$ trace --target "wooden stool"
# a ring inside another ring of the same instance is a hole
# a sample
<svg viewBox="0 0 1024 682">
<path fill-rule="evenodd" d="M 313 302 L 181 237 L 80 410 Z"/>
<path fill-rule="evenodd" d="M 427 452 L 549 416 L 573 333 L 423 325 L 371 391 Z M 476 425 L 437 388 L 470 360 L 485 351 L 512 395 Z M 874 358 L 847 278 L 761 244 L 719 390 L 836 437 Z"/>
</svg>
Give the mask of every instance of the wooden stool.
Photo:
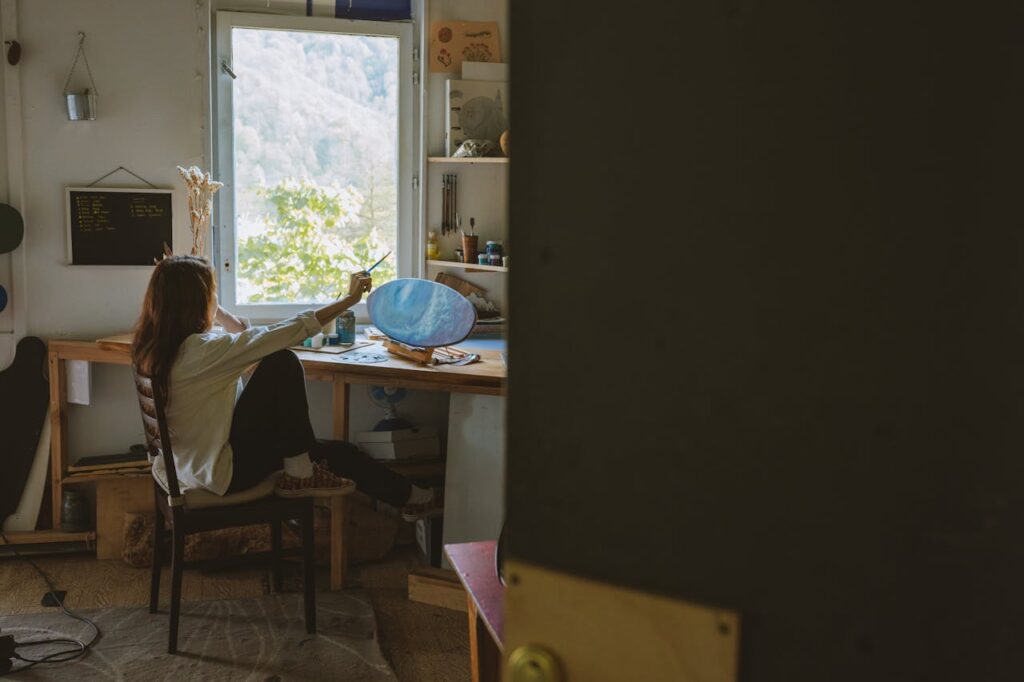
<svg viewBox="0 0 1024 682">
<path fill-rule="evenodd" d="M 501 677 L 500 672 L 503 648 L 504 596 L 504 587 L 499 580 L 495 569 L 496 541 L 483 541 L 445 545 L 445 551 L 459 579 L 466 591 L 468 607 L 471 670 L 473 682 L 498 682 Z"/>
</svg>

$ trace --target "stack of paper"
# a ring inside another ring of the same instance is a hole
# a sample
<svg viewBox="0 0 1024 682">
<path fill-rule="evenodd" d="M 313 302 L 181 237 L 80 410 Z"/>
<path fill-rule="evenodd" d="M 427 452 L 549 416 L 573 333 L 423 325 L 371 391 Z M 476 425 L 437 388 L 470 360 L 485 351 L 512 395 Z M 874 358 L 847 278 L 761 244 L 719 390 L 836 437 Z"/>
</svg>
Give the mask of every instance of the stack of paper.
<svg viewBox="0 0 1024 682">
<path fill-rule="evenodd" d="M 361 449 L 375 459 L 382 460 L 396 460 L 417 457 L 436 456 L 440 454 L 440 444 L 437 432 L 431 429 L 401 429 L 389 431 L 364 431 L 357 434 L 357 442 Z"/>
</svg>

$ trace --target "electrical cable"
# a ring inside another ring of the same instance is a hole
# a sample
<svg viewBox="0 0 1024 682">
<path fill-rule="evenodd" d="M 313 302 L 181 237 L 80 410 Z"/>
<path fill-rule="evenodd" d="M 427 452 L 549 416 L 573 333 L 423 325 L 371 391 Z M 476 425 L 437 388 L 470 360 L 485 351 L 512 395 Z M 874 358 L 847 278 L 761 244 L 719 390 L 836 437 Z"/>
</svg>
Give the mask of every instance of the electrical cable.
<svg viewBox="0 0 1024 682">
<path fill-rule="evenodd" d="M 1 530 L 0 536 L 16 557 L 28 563 L 39 575 L 46 584 L 49 591 L 47 594 L 57 603 L 62 614 L 68 617 L 86 624 L 92 628 L 93 632 L 91 639 L 87 642 L 71 638 L 48 638 L 21 642 L 15 641 L 15 649 L 12 658 L 26 664 L 0 674 L 0 676 L 9 675 L 29 669 L 37 665 L 49 663 L 60 663 L 75 660 L 85 655 L 101 637 L 101 631 L 95 622 L 68 609 L 64 604 L 46 573 L 30 558 L 21 554 Z M 18 650 L 47 645 L 61 645 L 62 643 L 76 647 L 59 650 L 36 658 L 18 653 Z"/>
</svg>

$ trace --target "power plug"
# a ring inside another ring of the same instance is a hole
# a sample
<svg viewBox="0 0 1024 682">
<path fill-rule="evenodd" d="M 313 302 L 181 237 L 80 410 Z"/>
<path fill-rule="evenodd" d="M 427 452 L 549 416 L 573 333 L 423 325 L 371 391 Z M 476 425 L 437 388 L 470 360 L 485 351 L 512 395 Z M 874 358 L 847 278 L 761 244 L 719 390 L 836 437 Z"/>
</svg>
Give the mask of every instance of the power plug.
<svg viewBox="0 0 1024 682">
<path fill-rule="evenodd" d="M 48 592 L 44 594 L 41 601 L 41 605 L 45 607 L 61 607 L 68 592 L 61 590 L 57 590 L 52 592 Z"/>
</svg>

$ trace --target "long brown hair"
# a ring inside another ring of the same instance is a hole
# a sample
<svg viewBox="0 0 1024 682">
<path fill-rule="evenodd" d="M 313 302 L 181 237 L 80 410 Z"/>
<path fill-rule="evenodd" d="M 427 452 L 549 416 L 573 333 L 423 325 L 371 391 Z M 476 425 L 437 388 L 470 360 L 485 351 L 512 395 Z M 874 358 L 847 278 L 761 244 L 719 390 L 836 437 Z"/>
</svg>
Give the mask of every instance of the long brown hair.
<svg viewBox="0 0 1024 682">
<path fill-rule="evenodd" d="M 211 327 L 216 309 L 216 284 L 212 268 L 206 260 L 191 255 L 169 256 L 158 263 L 153 272 L 146 292 L 140 317 L 136 326 L 132 350 L 132 359 L 137 372 L 152 379 L 154 389 L 165 403 L 168 398 L 168 380 L 170 371 L 182 343 L 191 334 L 205 332 Z"/>
</svg>

